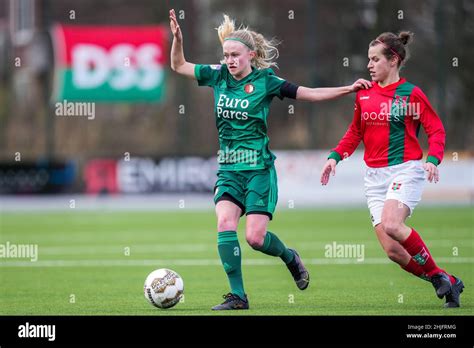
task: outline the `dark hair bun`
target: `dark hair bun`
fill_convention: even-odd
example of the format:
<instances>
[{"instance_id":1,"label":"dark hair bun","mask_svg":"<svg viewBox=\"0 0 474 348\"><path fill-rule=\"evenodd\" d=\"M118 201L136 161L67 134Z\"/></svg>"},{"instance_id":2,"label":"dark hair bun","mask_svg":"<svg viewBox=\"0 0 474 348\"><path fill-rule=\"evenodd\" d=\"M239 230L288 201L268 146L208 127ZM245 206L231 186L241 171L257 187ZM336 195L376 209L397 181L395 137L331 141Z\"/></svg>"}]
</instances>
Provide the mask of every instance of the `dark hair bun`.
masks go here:
<instances>
[{"instance_id":1,"label":"dark hair bun","mask_svg":"<svg viewBox=\"0 0 474 348\"><path fill-rule=\"evenodd\" d=\"M411 32L407 31L403 31L399 33L398 37L404 46L405 46L411 43L413 39L414 34Z\"/></svg>"}]
</instances>

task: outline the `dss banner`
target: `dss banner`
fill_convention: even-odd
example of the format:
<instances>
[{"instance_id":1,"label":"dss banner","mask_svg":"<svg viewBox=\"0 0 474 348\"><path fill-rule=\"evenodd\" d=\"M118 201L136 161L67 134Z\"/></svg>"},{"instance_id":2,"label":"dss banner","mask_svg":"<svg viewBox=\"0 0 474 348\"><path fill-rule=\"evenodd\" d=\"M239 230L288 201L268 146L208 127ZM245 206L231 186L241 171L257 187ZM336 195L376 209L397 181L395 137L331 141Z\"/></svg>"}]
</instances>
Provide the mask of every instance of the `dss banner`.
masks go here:
<instances>
[{"instance_id":1,"label":"dss banner","mask_svg":"<svg viewBox=\"0 0 474 348\"><path fill-rule=\"evenodd\" d=\"M160 26L131 27L123 26L106 27L98 26L71 26L57 25L53 30L53 39L55 55L55 85L53 95L54 100L113 102L138 102L142 101L153 102L158 101L163 97L165 81L164 67L166 53L166 30Z\"/></svg>"}]
</instances>

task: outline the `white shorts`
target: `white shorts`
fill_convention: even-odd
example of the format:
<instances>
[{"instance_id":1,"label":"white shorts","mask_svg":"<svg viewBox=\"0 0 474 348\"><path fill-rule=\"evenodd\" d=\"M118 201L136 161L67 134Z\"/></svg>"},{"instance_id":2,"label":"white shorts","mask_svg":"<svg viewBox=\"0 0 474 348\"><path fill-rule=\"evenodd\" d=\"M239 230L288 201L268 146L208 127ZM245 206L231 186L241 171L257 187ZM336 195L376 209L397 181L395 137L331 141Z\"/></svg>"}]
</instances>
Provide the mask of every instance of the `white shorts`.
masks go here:
<instances>
[{"instance_id":1,"label":"white shorts","mask_svg":"<svg viewBox=\"0 0 474 348\"><path fill-rule=\"evenodd\" d=\"M396 165L380 168L366 168L365 183L365 192L373 226L375 226L381 222L383 208L386 200L391 199L397 200L407 206L410 210L410 217L421 198L424 186L426 182L426 174L421 160L412 160Z\"/></svg>"}]
</instances>

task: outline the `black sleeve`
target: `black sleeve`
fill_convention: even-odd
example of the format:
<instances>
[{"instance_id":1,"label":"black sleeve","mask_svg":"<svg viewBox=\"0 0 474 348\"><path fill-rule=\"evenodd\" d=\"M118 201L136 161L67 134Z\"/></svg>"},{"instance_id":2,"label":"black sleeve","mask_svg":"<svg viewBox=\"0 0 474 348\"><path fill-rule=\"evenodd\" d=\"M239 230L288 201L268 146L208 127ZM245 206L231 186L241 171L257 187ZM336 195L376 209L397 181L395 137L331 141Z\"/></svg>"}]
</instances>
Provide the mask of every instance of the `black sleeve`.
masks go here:
<instances>
[{"instance_id":1,"label":"black sleeve","mask_svg":"<svg viewBox=\"0 0 474 348\"><path fill-rule=\"evenodd\" d=\"M280 93L282 97L284 97L292 99L296 99L297 91L299 87L299 86L287 81L286 81L281 85L280 89Z\"/></svg>"}]
</instances>

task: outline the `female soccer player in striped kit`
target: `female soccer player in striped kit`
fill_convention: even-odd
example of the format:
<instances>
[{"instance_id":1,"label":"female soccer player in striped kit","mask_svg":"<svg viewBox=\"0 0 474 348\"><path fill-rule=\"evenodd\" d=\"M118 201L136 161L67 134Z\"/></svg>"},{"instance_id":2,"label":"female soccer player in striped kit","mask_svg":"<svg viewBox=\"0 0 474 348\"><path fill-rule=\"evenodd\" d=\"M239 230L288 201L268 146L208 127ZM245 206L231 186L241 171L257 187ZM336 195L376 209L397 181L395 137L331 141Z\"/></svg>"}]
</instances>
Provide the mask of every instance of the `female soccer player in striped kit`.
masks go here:
<instances>
[{"instance_id":1,"label":"female soccer player in striped kit","mask_svg":"<svg viewBox=\"0 0 474 348\"><path fill-rule=\"evenodd\" d=\"M300 87L276 76L270 67L277 65L273 62L278 56L278 51L274 42L267 40L260 34L243 27L236 30L234 22L224 15L224 22L218 27L218 35L222 44L224 58L221 65L204 65L188 63L184 58L182 34L173 9L170 13L170 26L174 37L171 52L171 66L174 71L197 81L200 86L213 87L215 102L214 108L220 148L218 158L220 166L216 183L214 199L216 206L218 237L218 251L232 291L225 295L223 303L212 308L216 310L249 309L249 304L244 289L241 268L241 252L236 230L241 216L246 213L246 240L252 248L268 255L280 257L287 266L300 290L306 289L309 283L309 274L296 251L286 247L274 233L267 231L267 226L273 215L277 201L277 182L274 164L275 157L269 149L269 139L267 135L267 119L271 102L274 97L313 101L320 101L339 97L363 88L370 88L371 82L360 79L350 86L331 88L312 88Z\"/></svg>"},{"instance_id":2,"label":"female soccer player in striped kit","mask_svg":"<svg viewBox=\"0 0 474 348\"><path fill-rule=\"evenodd\" d=\"M365 190L372 221L377 236L384 250L392 261L396 262L405 270L421 278L431 281L439 298L446 298L445 307L460 307L459 298L464 286L461 280L447 273L438 267L420 235L412 228L405 225L405 220L412 214L415 207L420 200L425 182L425 170L429 182L440 180L437 165L442 161L445 143L445 129L422 90L399 76L400 67L405 63L408 57L406 47L412 39L413 34L409 32L402 32L398 35L389 32L380 35L370 43L368 53L369 62L367 67L373 80L373 88L359 91L356 96L354 118L345 135L330 155L321 173L321 183L326 186L331 175L335 175L336 164L343 158L350 156L362 140L365 146L364 160L367 166L365 178ZM426 163L421 162L423 154L417 139L420 124L424 128L428 136L429 150Z\"/></svg>"}]
</instances>

